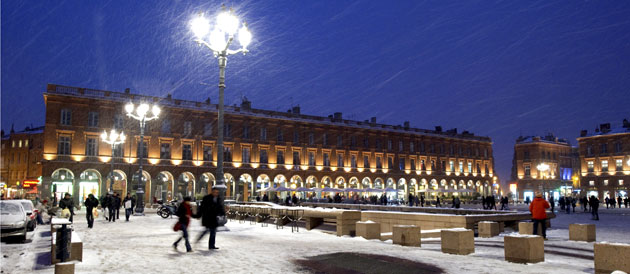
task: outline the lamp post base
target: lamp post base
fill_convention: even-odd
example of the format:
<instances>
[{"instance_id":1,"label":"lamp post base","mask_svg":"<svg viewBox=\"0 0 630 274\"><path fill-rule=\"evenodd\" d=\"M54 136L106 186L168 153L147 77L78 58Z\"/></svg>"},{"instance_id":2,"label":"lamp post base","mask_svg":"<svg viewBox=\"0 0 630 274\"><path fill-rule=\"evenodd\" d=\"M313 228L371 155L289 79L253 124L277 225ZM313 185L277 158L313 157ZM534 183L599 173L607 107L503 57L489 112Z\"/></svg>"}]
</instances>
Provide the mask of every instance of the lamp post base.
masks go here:
<instances>
[{"instance_id":1,"label":"lamp post base","mask_svg":"<svg viewBox=\"0 0 630 274\"><path fill-rule=\"evenodd\" d=\"M134 216L144 216L144 192L142 189L138 189L136 192L136 204Z\"/></svg>"}]
</instances>

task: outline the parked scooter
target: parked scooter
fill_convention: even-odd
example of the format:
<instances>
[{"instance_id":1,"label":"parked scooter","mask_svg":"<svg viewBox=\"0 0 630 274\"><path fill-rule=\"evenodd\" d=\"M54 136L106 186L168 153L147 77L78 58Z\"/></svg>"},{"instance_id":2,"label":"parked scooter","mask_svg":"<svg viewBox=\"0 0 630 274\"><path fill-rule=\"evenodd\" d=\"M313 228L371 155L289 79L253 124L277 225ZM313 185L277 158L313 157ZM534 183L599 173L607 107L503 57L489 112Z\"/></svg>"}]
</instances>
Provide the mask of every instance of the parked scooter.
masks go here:
<instances>
[{"instance_id":1,"label":"parked scooter","mask_svg":"<svg viewBox=\"0 0 630 274\"><path fill-rule=\"evenodd\" d=\"M158 204L160 204L160 206L157 211L157 214L163 218L168 218L175 214L177 209L177 204L174 200L166 204L162 201L158 201Z\"/></svg>"}]
</instances>

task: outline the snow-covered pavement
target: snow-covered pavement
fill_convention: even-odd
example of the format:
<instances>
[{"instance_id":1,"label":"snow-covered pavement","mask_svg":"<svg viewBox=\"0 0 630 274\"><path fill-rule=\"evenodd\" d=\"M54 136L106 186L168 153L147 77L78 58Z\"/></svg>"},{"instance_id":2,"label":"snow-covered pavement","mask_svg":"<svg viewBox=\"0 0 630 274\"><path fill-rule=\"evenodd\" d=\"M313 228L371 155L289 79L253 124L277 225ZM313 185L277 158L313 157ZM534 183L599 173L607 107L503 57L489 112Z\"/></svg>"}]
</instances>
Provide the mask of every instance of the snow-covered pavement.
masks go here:
<instances>
[{"instance_id":1,"label":"snow-covered pavement","mask_svg":"<svg viewBox=\"0 0 630 274\"><path fill-rule=\"evenodd\" d=\"M221 249L214 251L207 251L207 236L199 243L193 245L194 253L185 253L181 243L179 251L174 251L171 244L180 235L172 230L175 219L163 219L153 213L143 217L132 217L131 222L106 223L101 217L96 221L93 229L89 230L83 214L75 216L75 228L83 241L83 262L76 264L76 273L281 273L307 272L303 268L295 264L295 260L311 256L339 252L357 252L391 256L435 265L448 273L491 273L508 271L514 273L593 273L593 243L568 242L568 223L590 223L590 214L581 213L567 215L560 212L549 233L549 241L545 242L545 262L532 265L523 265L504 262L503 237L487 239L475 238L475 253L467 256L441 254L439 239L423 239L422 247L405 247L394 245L389 241L367 240L356 237L338 237L322 230L307 231L303 228L297 233L292 233L289 227L277 230L273 224L262 228L260 224L250 225L249 221L243 224L233 221L227 223L229 230L217 234L217 245ZM32 242L24 244L2 242L2 273L52 273L53 268L44 264L50 250L49 226L39 226L32 236ZM630 243L630 239L622 236L630 231L630 210L619 209L600 212L601 221L597 222L597 241L605 241ZM191 241L195 239L202 229L198 221L194 219L191 231Z\"/></svg>"}]
</instances>

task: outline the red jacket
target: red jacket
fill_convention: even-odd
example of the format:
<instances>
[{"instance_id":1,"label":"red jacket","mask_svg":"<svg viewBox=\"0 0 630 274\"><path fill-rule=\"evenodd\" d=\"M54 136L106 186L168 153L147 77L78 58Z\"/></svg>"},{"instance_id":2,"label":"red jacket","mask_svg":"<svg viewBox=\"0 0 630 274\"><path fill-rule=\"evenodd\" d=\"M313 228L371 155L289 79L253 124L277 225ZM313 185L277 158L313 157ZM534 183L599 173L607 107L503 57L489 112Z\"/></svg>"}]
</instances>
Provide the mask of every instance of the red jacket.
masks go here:
<instances>
[{"instance_id":1,"label":"red jacket","mask_svg":"<svg viewBox=\"0 0 630 274\"><path fill-rule=\"evenodd\" d=\"M543 198L537 197L532 201L532 202L529 207L529 209L532 214L532 219L543 220L543 219L547 219L546 209L550 208L550 204L545 200Z\"/></svg>"}]
</instances>

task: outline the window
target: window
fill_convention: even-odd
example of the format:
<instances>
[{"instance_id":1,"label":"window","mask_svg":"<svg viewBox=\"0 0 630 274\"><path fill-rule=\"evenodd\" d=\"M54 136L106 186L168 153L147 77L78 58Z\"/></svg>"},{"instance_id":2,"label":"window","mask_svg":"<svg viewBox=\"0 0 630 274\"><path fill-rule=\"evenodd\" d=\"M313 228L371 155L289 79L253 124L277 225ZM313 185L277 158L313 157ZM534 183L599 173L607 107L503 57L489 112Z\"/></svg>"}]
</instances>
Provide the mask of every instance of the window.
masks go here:
<instances>
[{"instance_id":1,"label":"window","mask_svg":"<svg viewBox=\"0 0 630 274\"><path fill-rule=\"evenodd\" d=\"M592 156L593 154L592 145L587 145L586 152L587 156Z\"/></svg>"},{"instance_id":2,"label":"window","mask_svg":"<svg viewBox=\"0 0 630 274\"><path fill-rule=\"evenodd\" d=\"M170 143L162 143L160 146L160 159L171 159L171 148Z\"/></svg>"},{"instance_id":3,"label":"window","mask_svg":"<svg viewBox=\"0 0 630 274\"><path fill-rule=\"evenodd\" d=\"M231 147L224 147L224 160L227 162L232 162L232 154Z\"/></svg>"},{"instance_id":4,"label":"window","mask_svg":"<svg viewBox=\"0 0 630 274\"><path fill-rule=\"evenodd\" d=\"M210 123L205 123L204 126L203 136L206 137L208 137L212 135L212 124Z\"/></svg>"},{"instance_id":5,"label":"window","mask_svg":"<svg viewBox=\"0 0 630 274\"><path fill-rule=\"evenodd\" d=\"M587 171L589 172L593 172L594 170L594 162L592 161L587 161Z\"/></svg>"},{"instance_id":6,"label":"window","mask_svg":"<svg viewBox=\"0 0 630 274\"><path fill-rule=\"evenodd\" d=\"M615 142L615 153L621 153L623 150L623 146L621 142L617 142L616 144Z\"/></svg>"},{"instance_id":7,"label":"window","mask_svg":"<svg viewBox=\"0 0 630 274\"><path fill-rule=\"evenodd\" d=\"M388 159L388 164L387 168L393 169L394 165L393 160L393 158L391 157L386 158Z\"/></svg>"},{"instance_id":8,"label":"window","mask_svg":"<svg viewBox=\"0 0 630 274\"><path fill-rule=\"evenodd\" d=\"M98 139L96 138L87 138L86 145L86 156L97 156L98 154Z\"/></svg>"},{"instance_id":9,"label":"window","mask_svg":"<svg viewBox=\"0 0 630 274\"><path fill-rule=\"evenodd\" d=\"M364 148L368 148L369 146L369 139L368 137L364 137L363 142L363 144Z\"/></svg>"},{"instance_id":10,"label":"window","mask_svg":"<svg viewBox=\"0 0 630 274\"><path fill-rule=\"evenodd\" d=\"M161 132L164 133L170 133L171 131L171 127L170 120L166 119L162 120L161 128Z\"/></svg>"},{"instance_id":11,"label":"window","mask_svg":"<svg viewBox=\"0 0 630 274\"><path fill-rule=\"evenodd\" d=\"M323 136L323 145L326 146L328 145L328 137L327 133L324 133Z\"/></svg>"},{"instance_id":12,"label":"window","mask_svg":"<svg viewBox=\"0 0 630 274\"><path fill-rule=\"evenodd\" d=\"M376 139L376 148L380 150L381 148L382 150L382 143L381 139Z\"/></svg>"},{"instance_id":13,"label":"window","mask_svg":"<svg viewBox=\"0 0 630 274\"><path fill-rule=\"evenodd\" d=\"M62 109L61 112L61 125L71 125L71 121L72 113L70 109Z\"/></svg>"},{"instance_id":14,"label":"window","mask_svg":"<svg viewBox=\"0 0 630 274\"><path fill-rule=\"evenodd\" d=\"M316 165L315 160L315 156L314 152L308 152L308 162L309 166L314 166Z\"/></svg>"},{"instance_id":15,"label":"window","mask_svg":"<svg viewBox=\"0 0 630 274\"><path fill-rule=\"evenodd\" d=\"M431 153L435 153L435 146L432 142L429 146L429 152Z\"/></svg>"},{"instance_id":16,"label":"window","mask_svg":"<svg viewBox=\"0 0 630 274\"><path fill-rule=\"evenodd\" d=\"M606 143L602 143L600 146L600 153L608 153L607 149L607 145Z\"/></svg>"},{"instance_id":17,"label":"window","mask_svg":"<svg viewBox=\"0 0 630 274\"><path fill-rule=\"evenodd\" d=\"M464 172L463 161L460 161L458 166L459 168L459 172L462 173Z\"/></svg>"},{"instance_id":18,"label":"window","mask_svg":"<svg viewBox=\"0 0 630 274\"><path fill-rule=\"evenodd\" d=\"M262 127L261 129L260 127L260 140L262 141L266 141L267 139L267 131L266 127Z\"/></svg>"},{"instance_id":19,"label":"window","mask_svg":"<svg viewBox=\"0 0 630 274\"><path fill-rule=\"evenodd\" d=\"M484 150L484 158L488 158L488 150L486 147Z\"/></svg>"},{"instance_id":20,"label":"window","mask_svg":"<svg viewBox=\"0 0 630 274\"><path fill-rule=\"evenodd\" d=\"M250 127L248 125L244 125L243 128L243 133L242 138L245 139L250 139Z\"/></svg>"},{"instance_id":21,"label":"window","mask_svg":"<svg viewBox=\"0 0 630 274\"><path fill-rule=\"evenodd\" d=\"M485 174L489 174L489 169L488 164L485 164Z\"/></svg>"},{"instance_id":22,"label":"window","mask_svg":"<svg viewBox=\"0 0 630 274\"><path fill-rule=\"evenodd\" d=\"M445 150L444 149L444 144L439 144L438 151L439 154L444 154Z\"/></svg>"},{"instance_id":23,"label":"window","mask_svg":"<svg viewBox=\"0 0 630 274\"><path fill-rule=\"evenodd\" d=\"M431 170L437 170L436 167L435 159L430 161L431 165ZM446 165L445 161L441 161L442 171L445 171Z\"/></svg>"},{"instance_id":24,"label":"window","mask_svg":"<svg viewBox=\"0 0 630 274\"><path fill-rule=\"evenodd\" d=\"M284 140L283 133L282 129L278 129L277 134L277 141L279 142L283 142Z\"/></svg>"},{"instance_id":25,"label":"window","mask_svg":"<svg viewBox=\"0 0 630 274\"><path fill-rule=\"evenodd\" d=\"M623 179L619 179L618 182L621 187L623 184Z\"/></svg>"},{"instance_id":26,"label":"window","mask_svg":"<svg viewBox=\"0 0 630 274\"><path fill-rule=\"evenodd\" d=\"M314 133L312 132L310 132L308 136L308 144L310 145L314 145L315 141L314 140Z\"/></svg>"},{"instance_id":27,"label":"window","mask_svg":"<svg viewBox=\"0 0 630 274\"><path fill-rule=\"evenodd\" d=\"M277 164L285 164L284 153L284 151L280 150L278 150L277 153Z\"/></svg>"},{"instance_id":28,"label":"window","mask_svg":"<svg viewBox=\"0 0 630 274\"><path fill-rule=\"evenodd\" d=\"M377 156L376 159L376 168L378 169L382 169L382 164L381 157Z\"/></svg>"},{"instance_id":29,"label":"window","mask_svg":"<svg viewBox=\"0 0 630 274\"><path fill-rule=\"evenodd\" d=\"M203 161L213 161L212 147L207 145L205 146L203 146Z\"/></svg>"},{"instance_id":30,"label":"window","mask_svg":"<svg viewBox=\"0 0 630 274\"><path fill-rule=\"evenodd\" d=\"M351 147L355 148L357 145L357 137L353 135L351 137Z\"/></svg>"},{"instance_id":31,"label":"window","mask_svg":"<svg viewBox=\"0 0 630 274\"><path fill-rule=\"evenodd\" d=\"M399 170L405 170L405 159L403 158L399 158Z\"/></svg>"},{"instance_id":32,"label":"window","mask_svg":"<svg viewBox=\"0 0 630 274\"><path fill-rule=\"evenodd\" d=\"M97 112L89 112L88 115L88 127L98 127L99 121L99 113Z\"/></svg>"},{"instance_id":33,"label":"window","mask_svg":"<svg viewBox=\"0 0 630 274\"><path fill-rule=\"evenodd\" d=\"M299 168L299 166L301 163L300 159L300 155L298 151L293 151L293 157L292 161L294 166L294 168Z\"/></svg>"},{"instance_id":34,"label":"window","mask_svg":"<svg viewBox=\"0 0 630 274\"><path fill-rule=\"evenodd\" d=\"M337 161L337 167L344 167L343 154L338 154Z\"/></svg>"},{"instance_id":35,"label":"window","mask_svg":"<svg viewBox=\"0 0 630 274\"><path fill-rule=\"evenodd\" d=\"M422 159L420 163L421 170L426 171L426 164L424 159Z\"/></svg>"},{"instance_id":36,"label":"window","mask_svg":"<svg viewBox=\"0 0 630 274\"><path fill-rule=\"evenodd\" d=\"M616 159L616 171L622 171L623 165L623 160L621 159Z\"/></svg>"},{"instance_id":37,"label":"window","mask_svg":"<svg viewBox=\"0 0 630 274\"><path fill-rule=\"evenodd\" d=\"M481 171L480 165L478 162L476 165L477 174L478 172L480 175Z\"/></svg>"},{"instance_id":38,"label":"window","mask_svg":"<svg viewBox=\"0 0 630 274\"><path fill-rule=\"evenodd\" d=\"M261 164L267 164L268 162L268 157L267 150L265 149L261 149L260 152L260 158L259 160Z\"/></svg>"},{"instance_id":39,"label":"window","mask_svg":"<svg viewBox=\"0 0 630 274\"><path fill-rule=\"evenodd\" d=\"M398 148L399 152L402 152L404 147L403 145L403 141L399 141L398 144Z\"/></svg>"},{"instance_id":40,"label":"window","mask_svg":"<svg viewBox=\"0 0 630 274\"><path fill-rule=\"evenodd\" d=\"M357 168L357 162L356 155L351 155L351 168Z\"/></svg>"},{"instance_id":41,"label":"window","mask_svg":"<svg viewBox=\"0 0 630 274\"><path fill-rule=\"evenodd\" d=\"M251 148L245 147L243 148L242 149L242 163L249 163L251 162L250 149Z\"/></svg>"},{"instance_id":42,"label":"window","mask_svg":"<svg viewBox=\"0 0 630 274\"><path fill-rule=\"evenodd\" d=\"M231 123L230 125L229 123L224 125L224 137L231 137Z\"/></svg>"},{"instance_id":43,"label":"window","mask_svg":"<svg viewBox=\"0 0 630 274\"><path fill-rule=\"evenodd\" d=\"M416 170L415 159L410 159L410 168L413 172L414 171Z\"/></svg>"},{"instance_id":44,"label":"window","mask_svg":"<svg viewBox=\"0 0 630 274\"><path fill-rule=\"evenodd\" d=\"M607 180L603 180L604 186L608 186L608 180L606 179Z\"/></svg>"},{"instance_id":45,"label":"window","mask_svg":"<svg viewBox=\"0 0 630 274\"><path fill-rule=\"evenodd\" d=\"M415 153L414 152L415 147L413 142L410 142L409 145L409 149L411 153Z\"/></svg>"},{"instance_id":46,"label":"window","mask_svg":"<svg viewBox=\"0 0 630 274\"><path fill-rule=\"evenodd\" d=\"M330 162L329 155L328 153L324 153L323 156L323 164L325 167L329 167L330 166Z\"/></svg>"},{"instance_id":47,"label":"window","mask_svg":"<svg viewBox=\"0 0 630 274\"><path fill-rule=\"evenodd\" d=\"M117 129L122 129L123 127L124 120L122 115L118 114L117 113L114 117L114 128Z\"/></svg>"},{"instance_id":48,"label":"window","mask_svg":"<svg viewBox=\"0 0 630 274\"><path fill-rule=\"evenodd\" d=\"M366 168L370 168L369 156L365 155L364 158L364 163L363 167Z\"/></svg>"},{"instance_id":49,"label":"window","mask_svg":"<svg viewBox=\"0 0 630 274\"><path fill-rule=\"evenodd\" d=\"M451 160L450 162L449 160L449 170L452 172L456 171L455 170L454 163L455 162Z\"/></svg>"},{"instance_id":50,"label":"window","mask_svg":"<svg viewBox=\"0 0 630 274\"><path fill-rule=\"evenodd\" d=\"M530 151L524 151L524 158L525 160L529 160L530 157L529 152Z\"/></svg>"},{"instance_id":51,"label":"window","mask_svg":"<svg viewBox=\"0 0 630 274\"><path fill-rule=\"evenodd\" d=\"M608 171L608 160L602 160L601 163L601 168L603 172L604 170L604 172Z\"/></svg>"},{"instance_id":52,"label":"window","mask_svg":"<svg viewBox=\"0 0 630 274\"><path fill-rule=\"evenodd\" d=\"M468 173L473 172L472 166L472 162L468 162L467 165L467 171L470 172Z\"/></svg>"},{"instance_id":53,"label":"window","mask_svg":"<svg viewBox=\"0 0 630 274\"><path fill-rule=\"evenodd\" d=\"M58 154L64 155L68 155L71 154L71 150L70 145L71 145L71 141L69 136L59 136L58 143Z\"/></svg>"},{"instance_id":54,"label":"window","mask_svg":"<svg viewBox=\"0 0 630 274\"><path fill-rule=\"evenodd\" d=\"M15 148L16 144L15 140L13 140L12 143L12 148Z\"/></svg>"},{"instance_id":55,"label":"window","mask_svg":"<svg viewBox=\"0 0 630 274\"><path fill-rule=\"evenodd\" d=\"M531 175L531 166L529 165L524 165L524 176L526 177L530 177Z\"/></svg>"},{"instance_id":56,"label":"window","mask_svg":"<svg viewBox=\"0 0 630 274\"><path fill-rule=\"evenodd\" d=\"M337 147L342 147L343 145L343 137L342 135L338 135L337 138Z\"/></svg>"},{"instance_id":57,"label":"window","mask_svg":"<svg viewBox=\"0 0 630 274\"><path fill-rule=\"evenodd\" d=\"M23 146L28 147L29 147L29 140L25 140L25 145Z\"/></svg>"},{"instance_id":58,"label":"window","mask_svg":"<svg viewBox=\"0 0 630 274\"><path fill-rule=\"evenodd\" d=\"M390 152L392 150L393 144L391 139L388 139L387 142L387 148Z\"/></svg>"},{"instance_id":59,"label":"window","mask_svg":"<svg viewBox=\"0 0 630 274\"><path fill-rule=\"evenodd\" d=\"M298 131L296 130L294 130L293 135L293 142L294 144L298 144L299 143L300 135Z\"/></svg>"},{"instance_id":60,"label":"window","mask_svg":"<svg viewBox=\"0 0 630 274\"><path fill-rule=\"evenodd\" d=\"M192 122L190 121L186 121L184 122L184 126L183 135L185 136L189 136L191 134L192 130Z\"/></svg>"},{"instance_id":61,"label":"window","mask_svg":"<svg viewBox=\"0 0 630 274\"><path fill-rule=\"evenodd\" d=\"M592 179L590 182L589 180L589 185L592 186L596 185L595 184L595 183Z\"/></svg>"},{"instance_id":62,"label":"window","mask_svg":"<svg viewBox=\"0 0 630 274\"><path fill-rule=\"evenodd\" d=\"M425 144L426 143L422 142L420 144L420 152L423 153L425 152Z\"/></svg>"},{"instance_id":63,"label":"window","mask_svg":"<svg viewBox=\"0 0 630 274\"><path fill-rule=\"evenodd\" d=\"M147 158L148 156L147 142L145 141L141 142L143 143L139 142L137 144L137 157L139 157L142 155L143 158Z\"/></svg>"},{"instance_id":64,"label":"window","mask_svg":"<svg viewBox=\"0 0 630 274\"><path fill-rule=\"evenodd\" d=\"M450 144L449 147L449 154L452 155L454 154L454 148L453 144Z\"/></svg>"},{"instance_id":65,"label":"window","mask_svg":"<svg viewBox=\"0 0 630 274\"><path fill-rule=\"evenodd\" d=\"M22 140L19 140L18 143L18 147L21 148L22 146Z\"/></svg>"}]
</instances>

